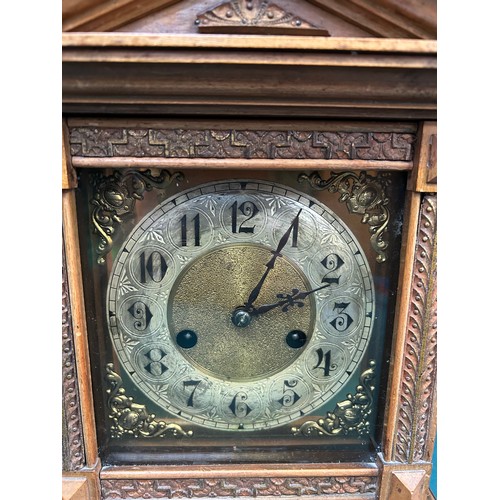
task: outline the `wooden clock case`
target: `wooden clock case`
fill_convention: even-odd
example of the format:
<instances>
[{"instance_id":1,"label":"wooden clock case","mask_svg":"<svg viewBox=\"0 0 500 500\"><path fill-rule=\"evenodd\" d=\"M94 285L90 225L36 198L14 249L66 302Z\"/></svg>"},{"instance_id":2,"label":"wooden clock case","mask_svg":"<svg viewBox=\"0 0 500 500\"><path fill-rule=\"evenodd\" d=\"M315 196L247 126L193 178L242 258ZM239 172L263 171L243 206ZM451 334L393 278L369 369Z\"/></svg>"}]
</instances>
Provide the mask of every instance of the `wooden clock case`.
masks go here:
<instances>
[{"instance_id":1,"label":"wooden clock case","mask_svg":"<svg viewBox=\"0 0 500 500\"><path fill-rule=\"evenodd\" d=\"M63 61L63 313L62 334L63 368L63 499L162 498L307 497L373 499L427 499L436 426L436 228L437 206L436 46L431 2L424 2L425 12L397 9L391 0L379 1L379 9L370 8L369 2L276 1L280 10L301 21L290 33L267 26L227 26L210 21L202 32L203 16L224 1L151 1L138 4L124 1L64 8ZM159 168L176 169L290 170L331 172L402 171L408 175L397 303L380 448L375 462L329 463L232 464L153 466L102 466L97 438L85 304L75 196L79 169L95 168L115 170ZM149 141L154 132L163 142Z\"/></svg>"}]
</instances>

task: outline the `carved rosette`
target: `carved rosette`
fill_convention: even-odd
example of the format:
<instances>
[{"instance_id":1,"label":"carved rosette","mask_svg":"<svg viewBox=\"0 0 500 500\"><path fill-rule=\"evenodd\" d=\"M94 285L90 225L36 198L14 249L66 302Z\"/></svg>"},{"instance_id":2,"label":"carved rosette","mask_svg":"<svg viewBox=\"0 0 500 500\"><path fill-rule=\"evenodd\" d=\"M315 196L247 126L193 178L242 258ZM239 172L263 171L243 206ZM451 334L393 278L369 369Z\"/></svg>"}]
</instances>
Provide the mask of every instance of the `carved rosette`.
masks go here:
<instances>
[{"instance_id":1,"label":"carved rosette","mask_svg":"<svg viewBox=\"0 0 500 500\"><path fill-rule=\"evenodd\" d=\"M375 377L375 361L371 360L369 364L370 368L364 371L360 377L360 385L357 386L355 395L348 394L347 399L341 402L337 403L336 407L332 412L328 412L326 418L315 421L307 421L299 427L292 427L291 431L293 435L301 434L307 436L320 435L335 436L341 434L346 435L350 433L354 433L360 436L369 434L370 427L368 418L372 410L373 398L372 394L374 389L370 382Z\"/></svg>"},{"instance_id":2,"label":"carved rosette","mask_svg":"<svg viewBox=\"0 0 500 500\"><path fill-rule=\"evenodd\" d=\"M142 200L145 192L155 188L160 189L166 187L175 180L183 180L182 174L178 172L171 174L163 169L156 177L150 170L143 172L132 170L123 171L115 171L111 176L105 176L99 173L93 174L92 181L94 188L94 195L91 203L94 207L91 215L95 233L99 235L99 242L97 246L98 264L104 264L105 260L104 256L111 250L113 242L112 237L115 231L115 224L120 223L128 216L133 214L136 200Z\"/></svg>"},{"instance_id":3,"label":"carved rosette","mask_svg":"<svg viewBox=\"0 0 500 500\"><path fill-rule=\"evenodd\" d=\"M222 478L206 479L196 478L178 479L135 480L131 479L101 479L102 496L104 500L116 499L177 498L223 498L297 496L313 496L328 495L328 499L356 495L357 499L368 498L373 498L377 488L377 477L361 476L341 476L337 477L299 477L279 478L259 477L220 479Z\"/></svg>"},{"instance_id":4,"label":"carved rosette","mask_svg":"<svg viewBox=\"0 0 500 500\"><path fill-rule=\"evenodd\" d=\"M389 212L387 208L389 200L386 194L386 189L390 182L388 174L380 173L375 177L363 172L358 173L348 172L336 174L332 173L329 179L323 180L318 172L310 174L299 174L298 182L306 181L316 190L327 190L333 193L340 193L340 201L345 202L350 213L362 215L361 222L368 225L371 236L370 240L372 247L378 255L376 259L379 263L385 262L388 243L384 238L389 221Z\"/></svg>"},{"instance_id":5,"label":"carved rosette","mask_svg":"<svg viewBox=\"0 0 500 500\"><path fill-rule=\"evenodd\" d=\"M78 390L72 327L71 318L71 307L70 302L64 245L63 244L62 289L62 379L63 385L62 389L63 407L63 469L72 471L81 469L84 465L84 454L82 428L82 423Z\"/></svg>"},{"instance_id":6,"label":"carved rosette","mask_svg":"<svg viewBox=\"0 0 500 500\"><path fill-rule=\"evenodd\" d=\"M106 367L106 379L111 387L107 389L108 397L107 405L110 412L109 416L113 423L111 427L111 438L118 438L124 436L143 437L147 438L156 437L163 437L170 435L177 437L183 436L188 437L194 435L191 430L185 431L180 425L159 420L156 419L154 414L149 414L145 406L134 402L132 397L128 397L125 393L125 389L122 386L122 378L113 370L113 364L109 363Z\"/></svg>"},{"instance_id":7,"label":"carved rosette","mask_svg":"<svg viewBox=\"0 0 500 500\"><path fill-rule=\"evenodd\" d=\"M388 132L360 132L279 130L245 130L237 129L219 130L205 129L151 128L143 129L119 127L82 127L70 128L71 156L90 158L126 157L141 158L224 158L259 159L320 159L410 161L413 159L413 146L416 136L410 133Z\"/></svg>"},{"instance_id":8,"label":"carved rosette","mask_svg":"<svg viewBox=\"0 0 500 500\"><path fill-rule=\"evenodd\" d=\"M411 288L411 301L407 321L407 331L405 345L402 382L400 388L400 395L396 442L394 452L395 460L406 463L412 463L428 459L426 446L432 414L432 403L435 389L437 352L437 284L436 280L437 240L436 226L437 218L437 197L433 195L424 196L421 206L418 235Z\"/></svg>"}]
</instances>

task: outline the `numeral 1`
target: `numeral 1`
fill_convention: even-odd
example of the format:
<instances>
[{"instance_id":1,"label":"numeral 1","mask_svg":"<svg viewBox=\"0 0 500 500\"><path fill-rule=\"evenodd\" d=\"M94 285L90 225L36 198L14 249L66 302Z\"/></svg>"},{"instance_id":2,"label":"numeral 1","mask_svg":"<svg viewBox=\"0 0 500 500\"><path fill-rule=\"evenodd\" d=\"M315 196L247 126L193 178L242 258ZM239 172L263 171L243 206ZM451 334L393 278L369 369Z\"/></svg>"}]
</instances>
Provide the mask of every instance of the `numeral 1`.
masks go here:
<instances>
[{"instance_id":1,"label":"numeral 1","mask_svg":"<svg viewBox=\"0 0 500 500\"><path fill-rule=\"evenodd\" d=\"M299 218L297 217L294 222L292 228L292 242L291 246L295 248L297 247L298 239L299 222Z\"/></svg>"},{"instance_id":2,"label":"numeral 1","mask_svg":"<svg viewBox=\"0 0 500 500\"><path fill-rule=\"evenodd\" d=\"M184 215L181 219L181 246L188 246L188 227L187 215ZM192 218L194 233L194 246L200 246L200 215L198 214Z\"/></svg>"}]
</instances>

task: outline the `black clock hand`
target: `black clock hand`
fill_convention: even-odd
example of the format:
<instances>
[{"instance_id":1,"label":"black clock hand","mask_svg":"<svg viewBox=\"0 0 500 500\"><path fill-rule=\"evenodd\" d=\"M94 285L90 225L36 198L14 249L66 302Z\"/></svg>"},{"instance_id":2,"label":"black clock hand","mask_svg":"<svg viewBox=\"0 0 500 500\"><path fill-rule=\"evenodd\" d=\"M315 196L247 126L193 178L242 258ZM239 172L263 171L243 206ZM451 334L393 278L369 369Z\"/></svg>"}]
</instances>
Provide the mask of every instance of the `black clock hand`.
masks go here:
<instances>
[{"instance_id":1,"label":"black clock hand","mask_svg":"<svg viewBox=\"0 0 500 500\"><path fill-rule=\"evenodd\" d=\"M301 208L298 213L292 222L289 228L281 238L277 247L275 251L272 251L273 256L265 266L267 268L260 280L250 294L246 303L245 304L245 309L250 309L257 298L266 279L271 269L273 269L277 258L287 243L294 226L295 226L302 210Z\"/></svg>"},{"instance_id":2,"label":"black clock hand","mask_svg":"<svg viewBox=\"0 0 500 500\"><path fill-rule=\"evenodd\" d=\"M275 308L283 306L282 309L283 312L287 312L289 308L294 306L303 307L304 303L301 301L309 295L327 287L331 285L331 283L327 283L327 284L312 290L305 292L301 292L297 289L292 289L292 294L278 294L277 297L285 299L280 301L273 304L263 305L259 307L254 308L250 311L250 315L254 316L258 315L263 314Z\"/></svg>"}]
</instances>

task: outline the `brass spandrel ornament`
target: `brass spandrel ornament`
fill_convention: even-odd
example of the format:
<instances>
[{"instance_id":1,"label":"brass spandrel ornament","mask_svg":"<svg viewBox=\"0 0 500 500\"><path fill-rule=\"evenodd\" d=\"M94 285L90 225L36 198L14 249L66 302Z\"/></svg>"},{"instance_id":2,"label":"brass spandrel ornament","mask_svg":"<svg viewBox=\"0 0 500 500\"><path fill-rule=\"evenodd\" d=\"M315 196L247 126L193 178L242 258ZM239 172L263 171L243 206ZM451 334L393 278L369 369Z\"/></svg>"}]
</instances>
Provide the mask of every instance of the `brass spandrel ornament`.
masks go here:
<instances>
[{"instance_id":1,"label":"brass spandrel ornament","mask_svg":"<svg viewBox=\"0 0 500 500\"><path fill-rule=\"evenodd\" d=\"M386 193L386 189L391 180L389 175L381 173L375 176L371 176L365 172L355 172L333 173L325 181L317 171L310 174L299 174L298 182L307 182L315 190L327 190L333 193L340 193L340 201L345 202L350 213L362 215L361 223L368 225L371 236L370 239L372 247L377 253L377 262L381 263L386 261L387 256L385 251L390 243L385 239L390 216L388 208L389 200Z\"/></svg>"},{"instance_id":2,"label":"brass spandrel ornament","mask_svg":"<svg viewBox=\"0 0 500 500\"><path fill-rule=\"evenodd\" d=\"M175 423L169 423L162 420L157 420L155 414L149 414L145 405L134 402L133 398L126 395L126 391L122 386L122 378L114 370L113 363L106 364L106 379L110 387L107 391L108 395L107 406L108 404L109 416L113 423L111 427L111 438L119 438L123 436L141 437L145 438L164 437L168 435L179 437L189 437L193 435L193 430L185 431L181 426Z\"/></svg>"},{"instance_id":3,"label":"brass spandrel ornament","mask_svg":"<svg viewBox=\"0 0 500 500\"><path fill-rule=\"evenodd\" d=\"M375 388L371 383L375 375L375 361L372 360L368 369L362 372L360 379L360 385L357 386L355 395L348 394L346 399L337 403L334 410L327 413L327 417L312 421L306 421L298 427L292 427L291 431L293 435L298 435L311 436L315 435L324 436L335 436L343 434L355 433L360 436L369 434L370 428L369 417L372 411L373 401L373 392Z\"/></svg>"},{"instance_id":4,"label":"brass spandrel ornament","mask_svg":"<svg viewBox=\"0 0 500 500\"><path fill-rule=\"evenodd\" d=\"M166 170L162 170L156 175L149 170L143 172L135 170L122 171L116 170L107 177L100 173L94 173L91 177L94 193L91 203L93 207L91 215L94 231L98 235L99 241L97 246L98 264L104 264L106 255L111 250L113 243L113 236L115 232L115 225L121 223L124 219L133 214L136 201L143 200L145 191L150 191L154 188L162 189L174 182L178 182L183 180L182 174L178 172L171 174Z\"/></svg>"}]
</instances>

